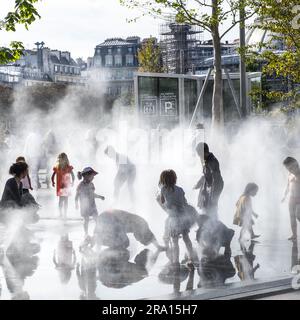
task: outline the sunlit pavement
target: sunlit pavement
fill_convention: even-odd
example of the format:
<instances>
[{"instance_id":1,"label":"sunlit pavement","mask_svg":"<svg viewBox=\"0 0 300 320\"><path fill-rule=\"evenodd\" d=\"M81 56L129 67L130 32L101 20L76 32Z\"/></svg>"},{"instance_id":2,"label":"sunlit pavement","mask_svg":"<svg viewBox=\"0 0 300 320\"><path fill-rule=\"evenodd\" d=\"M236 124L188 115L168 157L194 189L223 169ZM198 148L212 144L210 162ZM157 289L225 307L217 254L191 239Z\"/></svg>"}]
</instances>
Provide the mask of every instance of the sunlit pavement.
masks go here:
<instances>
[{"instance_id":1,"label":"sunlit pavement","mask_svg":"<svg viewBox=\"0 0 300 320\"><path fill-rule=\"evenodd\" d=\"M110 265L96 263L97 253L90 252L84 256L79 249L83 242L83 227L78 212L70 212L69 216L73 219L65 223L58 219L53 219L58 213L54 202L52 219L49 221L49 207L46 214L41 211L41 222L28 228L33 231L33 238L30 243L40 243L40 251L26 258L25 262L14 257L6 258L0 270L1 299L8 299L26 296L32 299L61 299L70 300L83 298L94 299L137 299L161 297L201 288L208 291L222 286L222 278L229 290L232 283L250 284L255 279L262 281L284 277L293 276L292 269L299 262L298 246L282 237L278 240L263 238L249 249L246 255L242 252L236 235L232 243L232 256L228 265L218 266L211 265L205 274L200 277L197 271L189 271L183 264L177 277L174 271L166 269L168 260L164 252L160 253L156 262L152 267L147 265L145 269L139 268L133 259L145 248L130 236L131 242L129 261L126 257L126 253L118 252L119 257L115 257L115 262L111 263L114 253L109 252ZM76 257L76 262L71 259L68 266L62 267L57 267L53 258L55 249L57 255L59 242L67 233L72 245L68 243L66 251L70 253L73 247ZM4 229L0 226L0 237L2 245L6 234ZM299 292L292 294L293 299L299 298ZM234 275L227 272L229 268L234 268ZM184 257L184 247L181 247L181 256ZM193 239L195 230L191 230L191 238ZM94 226L91 222L90 229L92 233ZM148 248L154 253L154 246ZM17 294L25 291L28 295ZM253 268L256 270L253 275Z\"/></svg>"}]
</instances>

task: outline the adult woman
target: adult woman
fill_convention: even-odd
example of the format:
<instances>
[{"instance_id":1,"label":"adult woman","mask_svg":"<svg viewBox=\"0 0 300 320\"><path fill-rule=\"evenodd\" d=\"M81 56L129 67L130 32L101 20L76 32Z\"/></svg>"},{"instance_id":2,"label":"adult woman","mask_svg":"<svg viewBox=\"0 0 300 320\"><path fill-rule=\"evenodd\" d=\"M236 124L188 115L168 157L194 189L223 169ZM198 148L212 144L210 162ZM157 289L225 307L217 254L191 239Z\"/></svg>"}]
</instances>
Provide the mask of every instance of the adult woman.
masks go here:
<instances>
[{"instance_id":1,"label":"adult woman","mask_svg":"<svg viewBox=\"0 0 300 320\"><path fill-rule=\"evenodd\" d=\"M12 217L12 211L19 209L26 208L26 213L23 217L24 221L31 223L37 222L38 220L37 209L38 211L39 205L34 201L32 201L25 196L23 196L23 186L21 180L25 178L28 174L28 165L24 162L19 162L14 164L10 167L9 172L13 177L7 180L2 196L0 203L0 221L6 223L7 223L10 217Z\"/></svg>"}]
</instances>

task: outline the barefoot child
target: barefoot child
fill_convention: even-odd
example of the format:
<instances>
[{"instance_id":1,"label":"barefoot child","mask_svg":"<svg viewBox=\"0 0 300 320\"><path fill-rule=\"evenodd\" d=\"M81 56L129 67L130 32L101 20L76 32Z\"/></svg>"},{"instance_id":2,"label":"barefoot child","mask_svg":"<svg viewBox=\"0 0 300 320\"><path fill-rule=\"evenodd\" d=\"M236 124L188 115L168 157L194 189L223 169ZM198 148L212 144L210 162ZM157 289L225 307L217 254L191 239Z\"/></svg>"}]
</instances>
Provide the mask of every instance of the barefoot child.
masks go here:
<instances>
[{"instance_id":1,"label":"barefoot child","mask_svg":"<svg viewBox=\"0 0 300 320\"><path fill-rule=\"evenodd\" d=\"M127 183L128 187L129 195L133 204L135 201L135 195L134 184L136 177L136 166L130 161L128 157L117 152L112 146L108 146L104 152L108 157L116 161L117 169L117 174L114 180L114 200L118 200L121 189L125 182Z\"/></svg>"},{"instance_id":2,"label":"barefoot child","mask_svg":"<svg viewBox=\"0 0 300 320\"><path fill-rule=\"evenodd\" d=\"M297 218L300 219L300 169L298 161L293 158L289 157L285 159L283 164L289 172L289 176L287 188L282 202L286 200L287 196L290 195L289 200L290 222L291 222L292 236L288 239L292 241L297 241Z\"/></svg>"},{"instance_id":3,"label":"barefoot child","mask_svg":"<svg viewBox=\"0 0 300 320\"><path fill-rule=\"evenodd\" d=\"M98 218L98 213L95 200L97 198L105 201L105 197L95 194L95 187L92 182L94 178L98 173L88 166L87 168L77 174L80 181L83 177L83 181L78 185L75 200L77 210L79 207L79 201L80 203L80 207L81 215L84 220L84 231L86 236L88 236L88 232L89 218L92 217L96 222L97 216Z\"/></svg>"},{"instance_id":4,"label":"barefoot child","mask_svg":"<svg viewBox=\"0 0 300 320\"><path fill-rule=\"evenodd\" d=\"M179 243L178 245L179 237L182 235L184 241L188 252L188 265L193 265L193 250L192 243L189 236L190 229L192 225L191 216L189 213L191 210L192 215L194 214L191 206L188 205L183 189L176 185L177 179L176 173L172 170L168 170L161 173L159 184L161 190L157 200L161 207L169 214L165 224L165 230L164 239L167 247L169 247L169 242L171 242L172 248L172 263L179 264Z\"/></svg>"},{"instance_id":5,"label":"barefoot child","mask_svg":"<svg viewBox=\"0 0 300 320\"><path fill-rule=\"evenodd\" d=\"M59 198L59 207L60 217L66 219L67 215L68 207L68 198L71 194L71 187L73 186L75 178L73 171L73 167L70 165L68 157L65 153L61 153L58 157L56 166L53 169L53 174L51 179L52 181L52 186L55 187L55 175L56 177L56 191Z\"/></svg>"},{"instance_id":6,"label":"barefoot child","mask_svg":"<svg viewBox=\"0 0 300 320\"><path fill-rule=\"evenodd\" d=\"M253 211L252 206L252 202L251 197L255 197L257 193L259 188L258 187L255 183L249 183L246 187L244 192L240 198L239 199L236 206L237 206L236 212L234 218L233 225L237 225L242 227L240 235L240 239L244 236L245 232L249 232L252 240L253 239L257 238L260 236L254 234L253 227L254 224L253 217L258 218L258 215Z\"/></svg>"}]
</instances>

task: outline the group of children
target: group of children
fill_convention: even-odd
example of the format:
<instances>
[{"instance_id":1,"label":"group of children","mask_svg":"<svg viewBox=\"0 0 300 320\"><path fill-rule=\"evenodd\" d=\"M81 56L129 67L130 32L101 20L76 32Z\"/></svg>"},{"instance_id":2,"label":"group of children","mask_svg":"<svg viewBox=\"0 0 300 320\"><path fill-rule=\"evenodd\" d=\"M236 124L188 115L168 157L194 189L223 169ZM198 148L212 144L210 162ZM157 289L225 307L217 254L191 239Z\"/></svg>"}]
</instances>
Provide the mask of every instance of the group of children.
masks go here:
<instances>
[{"instance_id":1,"label":"group of children","mask_svg":"<svg viewBox=\"0 0 300 320\"><path fill-rule=\"evenodd\" d=\"M188 265L192 265L194 260L194 253L192 244L189 234L191 228L197 221L199 214L187 201L183 189L177 185L177 176L174 170L165 170L160 174L159 185L160 190L157 200L159 204L168 215L165 224L164 240L166 252L171 252L171 259L173 263L179 263L179 238L182 238L186 246L188 254ZM30 194L30 190L32 190L30 178L28 172L28 166L25 161L24 157L19 157L11 167L9 173L14 176L7 181L5 187L0 204L0 208L20 208L24 206L26 197L26 204L38 205ZM95 199L105 200L105 197L95 193L94 178L98 174L92 167L87 167L77 174L81 181L77 187L75 199L76 209L79 209L84 220L84 231L87 236L90 217L95 220L99 217ZM72 167L66 154L62 152L58 157L56 165L53 169L52 184L56 189L56 193L59 198L59 207L60 217L67 218L68 201L75 178ZM258 237L253 231L254 219L259 216L253 211L251 198L256 196L259 188L255 183L248 183L244 192L238 201L233 223L242 227L240 239L248 232L252 240ZM289 204L292 230L293 234L290 240L297 240L297 219L300 220L300 168L296 159L289 157L283 162L290 174L288 185L283 201L290 192L290 200ZM204 155L201 159L203 164L210 162L215 169L216 175L208 173L207 169L204 173L203 187L212 189L213 184L206 181L217 181L218 188L215 188L211 203L212 212L217 211L218 201L224 184L220 174L218 161L209 152L208 145L202 144L200 148L204 147ZM120 163L120 156L111 146L104 151L108 155L114 153L117 157L118 172L115 181L117 195L121 185L127 180L130 191L133 192L133 184L136 174L135 167L127 158L124 163ZM205 214L209 216L209 211Z\"/></svg>"}]
</instances>

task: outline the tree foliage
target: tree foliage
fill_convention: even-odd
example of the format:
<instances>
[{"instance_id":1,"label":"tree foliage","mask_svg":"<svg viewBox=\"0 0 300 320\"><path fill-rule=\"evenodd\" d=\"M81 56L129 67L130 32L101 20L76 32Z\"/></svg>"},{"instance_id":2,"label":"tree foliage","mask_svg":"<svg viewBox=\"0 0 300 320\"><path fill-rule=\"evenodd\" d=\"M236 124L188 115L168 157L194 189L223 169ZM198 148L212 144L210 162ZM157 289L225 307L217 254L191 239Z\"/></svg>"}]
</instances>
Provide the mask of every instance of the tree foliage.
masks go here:
<instances>
[{"instance_id":1,"label":"tree foliage","mask_svg":"<svg viewBox=\"0 0 300 320\"><path fill-rule=\"evenodd\" d=\"M140 48L138 52L139 70L141 72L148 72L159 73L163 72L163 69L161 61L161 51L159 47L156 43L156 39L154 38L150 38L143 44L141 50Z\"/></svg>"},{"instance_id":2,"label":"tree foliage","mask_svg":"<svg viewBox=\"0 0 300 320\"><path fill-rule=\"evenodd\" d=\"M186 23L199 26L204 30L208 31L212 37L214 49L214 86L212 102L212 121L213 127L222 126L224 121L223 100L223 90L222 69L221 54L222 56L221 43L222 39L236 26L241 22L239 14L241 9L248 8L245 12L245 19L249 18L255 14L255 8L249 0L119 0L121 4L130 8L139 8L143 13L143 15L149 14L158 17L165 18L171 15L175 15L176 22L181 23Z\"/></svg>"},{"instance_id":3,"label":"tree foliage","mask_svg":"<svg viewBox=\"0 0 300 320\"><path fill-rule=\"evenodd\" d=\"M258 13L261 17L259 22L256 26L256 28L267 31L270 36L267 42L260 44L260 52L249 48L251 59L263 61L262 70L264 76L280 79L283 85L281 90L263 90L263 96L273 102L277 101L290 102L294 103L294 97L298 97L300 78L300 0L260 0L256 2ZM277 44L282 44L281 48Z\"/></svg>"},{"instance_id":4,"label":"tree foliage","mask_svg":"<svg viewBox=\"0 0 300 320\"><path fill-rule=\"evenodd\" d=\"M7 13L7 15L0 22L0 31L10 31L15 32L17 25L23 25L28 30L29 25L31 25L36 19L41 18L36 8L36 3L40 0L14 0L15 3L13 11ZM19 59L24 49L22 42L12 41L9 47L0 47L0 63L2 64L13 61Z\"/></svg>"},{"instance_id":5,"label":"tree foliage","mask_svg":"<svg viewBox=\"0 0 300 320\"><path fill-rule=\"evenodd\" d=\"M211 33L214 31L215 26L222 26L227 21L231 21L228 28L227 26L220 35L221 39L225 37L236 25L240 23L239 13L241 6L248 7L246 14L246 20L255 14L252 9L254 8L252 1L246 0L119 0L121 4L129 8L137 8L141 10L143 16L147 14L161 18L167 18L171 15L175 14L177 23L187 23L200 26L205 30Z\"/></svg>"}]
</instances>

